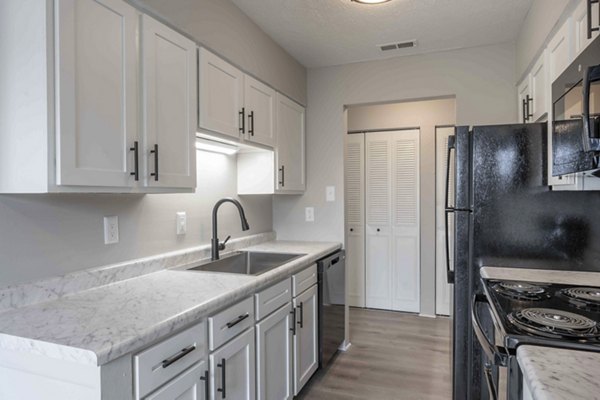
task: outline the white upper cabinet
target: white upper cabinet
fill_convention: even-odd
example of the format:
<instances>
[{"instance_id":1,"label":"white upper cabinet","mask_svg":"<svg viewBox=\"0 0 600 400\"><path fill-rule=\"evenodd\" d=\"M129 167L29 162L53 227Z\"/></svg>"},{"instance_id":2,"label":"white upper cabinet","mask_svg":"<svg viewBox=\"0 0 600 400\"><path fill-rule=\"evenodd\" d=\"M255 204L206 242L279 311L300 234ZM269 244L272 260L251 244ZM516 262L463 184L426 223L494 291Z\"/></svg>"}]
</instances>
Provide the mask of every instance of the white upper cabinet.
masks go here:
<instances>
[{"instance_id":1,"label":"white upper cabinet","mask_svg":"<svg viewBox=\"0 0 600 400\"><path fill-rule=\"evenodd\" d=\"M298 193L304 191L306 183L305 172L305 109L301 106L281 94L277 93L277 112L277 131L276 164L277 168L276 175L276 191L280 193Z\"/></svg>"},{"instance_id":2,"label":"white upper cabinet","mask_svg":"<svg viewBox=\"0 0 600 400\"><path fill-rule=\"evenodd\" d=\"M269 146L275 146L275 101L276 93L272 88L247 75L244 78L244 103L246 118L246 122L244 138L249 141Z\"/></svg>"},{"instance_id":3,"label":"white upper cabinet","mask_svg":"<svg viewBox=\"0 0 600 400\"><path fill-rule=\"evenodd\" d=\"M138 21L136 10L121 0L58 0L56 4L56 88L58 96L56 102L56 154L56 185L125 187L134 185L135 177L129 174L134 170L134 154L129 150L137 139L137 75L136 36Z\"/></svg>"},{"instance_id":4,"label":"white upper cabinet","mask_svg":"<svg viewBox=\"0 0 600 400\"><path fill-rule=\"evenodd\" d=\"M581 0L573 14L573 34L575 56L582 52L592 41L592 40L598 36L599 31L591 31L591 39L588 35L588 28L600 27L600 20L599 22L600 13L598 8L600 3L592 3L591 12L591 26L589 25L588 18L588 0Z\"/></svg>"},{"instance_id":5,"label":"white upper cabinet","mask_svg":"<svg viewBox=\"0 0 600 400\"><path fill-rule=\"evenodd\" d=\"M243 104L244 100L243 94L244 88L244 73L204 48L199 48L199 100L200 104L199 111L199 127L231 137L239 139L245 130L245 112Z\"/></svg>"},{"instance_id":6,"label":"white upper cabinet","mask_svg":"<svg viewBox=\"0 0 600 400\"><path fill-rule=\"evenodd\" d=\"M518 86L518 96L519 118L519 122L525 123L530 122L532 116L530 112L532 99L531 94L530 75L527 75L523 80Z\"/></svg>"},{"instance_id":7,"label":"white upper cabinet","mask_svg":"<svg viewBox=\"0 0 600 400\"><path fill-rule=\"evenodd\" d=\"M566 69L573 59L573 50L571 30L571 21L566 21L549 43L547 48L548 56L548 64L549 88L551 87L551 83Z\"/></svg>"},{"instance_id":8,"label":"white upper cabinet","mask_svg":"<svg viewBox=\"0 0 600 400\"><path fill-rule=\"evenodd\" d=\"M533 67L531 74L531 100L528 105L531 118L528 122L533 122L540 121L542 117L547 116L549 95L550 92L548 82L547 73L546 52L543 52Z\"/></svg>"},{"instance_id":9,"label":"white upper cabinet","mask_svg":"<svg viewBox=\"0 0 600 400\"><path fill-rule=\"evenodd\" d=\"M196 46L192 41L144 14L142 21L143 98L143 151L146 168L145 180L148 186L194 188L196 183L195 143L197 101L196 96Z\"/></svg>"},{"instance_id":10,"label":"white upper cabinet","mask_svg":"<svg viewBox=\"0 0 600 400\"><path fill-rule=\"evenodd\" d=\"M57 0L53 2L39 2L35 5L15 1L3 10L5 19L24 33L19 36L4 38L0 47L0 58L15 59L15 63L6 63L0 70L0 74L13 77L14 83L3 89L6 98L15 99L15 104L0 103L0 118L4 122L0 145L9 155L3 159L3 167L0 171L0 193L97 192L137 193L189 192L196 186L194 141L197 125L197 70L196 47L192 41L141 13L123 0Z\"/></svg>"}]
</instances>

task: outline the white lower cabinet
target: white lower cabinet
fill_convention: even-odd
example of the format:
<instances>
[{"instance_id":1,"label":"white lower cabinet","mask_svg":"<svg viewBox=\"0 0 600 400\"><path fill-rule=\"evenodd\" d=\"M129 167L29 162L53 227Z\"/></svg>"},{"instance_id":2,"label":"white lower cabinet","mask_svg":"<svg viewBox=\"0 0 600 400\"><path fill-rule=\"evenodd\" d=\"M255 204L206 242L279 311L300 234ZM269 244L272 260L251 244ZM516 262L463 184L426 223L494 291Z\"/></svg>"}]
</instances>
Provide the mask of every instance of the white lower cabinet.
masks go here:
<instances>
[{"instance_id":1,"label":"white lower cabinet","mask_svg":"<svg viewBox=\"0 0 600 400\"><path fill-rule=\"evenodd\" d=\"M205 361L200 362L176 378L154 393L144 398L147 400L207 400L207 385L205 373L207 366Z\"/></svg>"},{"instance_id":2,"label":"white lower cabinet","mask_svg":"<svg viewBox=\"0 0 600 400\"><path fill-rule=\"evenodd\" d=\"M295 310L295 320L296 326L293 341L294 371L294 394L297 395L312 376L318 367L318 296L317 285L314 285L294 298L293 303Z\"/></svg>"},{"instance_id":3,"label":"white lower cabinet","mask_svg":"<svg viewBox=\"0 0 600 400\"><path fill-rule=\"evenodd\" d=\"M292 347L293 339L293 321L291 317L292 309L292 304L288 303L256 325L257 361L257 399L262 400L287 400L293 398L293 383L292 379L293 369Z\"/></svg>"},{"instance_id":4,"label":"white lower cabinet","mask_svg":"<svg viewBox=\"0 0 600 400\"><path fill-rule=\"evenodd\" d=\"M254 328L251 328L223 346L218 349L210 355L210 374L211 378L210 391L210 399L255 400L255 353Z\"/></svg>"}]
</instances>

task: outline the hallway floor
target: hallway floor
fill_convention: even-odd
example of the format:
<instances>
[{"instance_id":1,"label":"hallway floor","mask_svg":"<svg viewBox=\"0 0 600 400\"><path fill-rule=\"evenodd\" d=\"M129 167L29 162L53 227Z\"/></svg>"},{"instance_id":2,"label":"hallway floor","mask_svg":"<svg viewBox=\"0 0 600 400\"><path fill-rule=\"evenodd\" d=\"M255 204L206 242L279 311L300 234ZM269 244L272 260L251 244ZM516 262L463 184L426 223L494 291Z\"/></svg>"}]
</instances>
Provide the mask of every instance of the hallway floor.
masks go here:
<instances>
[{"instance_id":1,"label":"hallway floor","mask_svg":"<svg viewBox=\"0 0 600 400\"><path fill-rule=\"evenodd\" d=\"M351 347L347 352L339 354L328 369L317 373L308 384L298 398L302 400L336 400L341 399L360 400L446 400L451 398L450 344L450 320L446 318L428 318L410 314L353 308L350 312Z\"/></svg>"}]
</instances>

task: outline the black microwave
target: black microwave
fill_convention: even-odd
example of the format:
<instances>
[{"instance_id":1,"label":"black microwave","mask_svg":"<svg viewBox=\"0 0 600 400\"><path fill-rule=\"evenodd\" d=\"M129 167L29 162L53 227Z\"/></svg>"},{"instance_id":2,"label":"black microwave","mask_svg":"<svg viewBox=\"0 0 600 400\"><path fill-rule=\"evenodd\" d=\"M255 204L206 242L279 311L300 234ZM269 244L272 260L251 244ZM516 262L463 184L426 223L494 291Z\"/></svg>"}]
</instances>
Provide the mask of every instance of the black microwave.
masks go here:
<instances>
[{"instance_id":1,"label":"black microwave","mask_svg":"<svg viewBox=\"0 0 600 400\"><path fill-rule=\"evenodd\" d=\"M571 173L597 170L592 174L600 176L600 47L600 35L592 42L552 84L553 121L552 136L552 150L553 156L552 175L557 176Z\"/></svg>"}]
</instances>

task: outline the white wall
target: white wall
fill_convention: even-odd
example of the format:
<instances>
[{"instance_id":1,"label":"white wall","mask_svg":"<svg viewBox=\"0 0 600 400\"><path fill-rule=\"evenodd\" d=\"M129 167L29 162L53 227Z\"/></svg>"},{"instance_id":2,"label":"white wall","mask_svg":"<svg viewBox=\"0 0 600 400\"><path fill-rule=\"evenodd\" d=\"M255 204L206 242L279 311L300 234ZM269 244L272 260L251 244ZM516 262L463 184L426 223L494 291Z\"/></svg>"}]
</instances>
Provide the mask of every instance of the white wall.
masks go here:
<instances>
[{"instance_id":1,"label":"white wall","mask_svg":"<svg viewBox=\"0 0 600 400\"><path fill-rule=\"evenodd\" d=\"M515 122L517 118L517 109L514 98L515 72L515 44L496 45L458 50L310 70L308 76L307 145L307 192L302 196L274 197L274 227L281 239L292 239L344 241L343 184L343 136L345 132L344 107L349 105L456 96L456 124L486 124ZM325 203L325 188L329 184L337 187L337 202ZM304 209L307 205L315 207L315 222L310 223L304 222ZM434 163L432 148L429 157L423 157L421 163ZM433 314L435 310L422 308L424 314Z\"/></svg>"},{"instance_id":2,"label":"white wall","mask_svg":"<svg viewBox=\"0 0 600 400\"><path fill-rule=\"evenodd\" d=\"M120 195L106 194L0 195L0 286L25 282L75 271L194 246L211 242L211 208L219 198L236 195L237 172L236 157L199 151L197 155L198 190L195 194ZM219 236L222 240L229 234L236 237L272 230L272 196L241 196L251 230L242 233L237 209L232 204L224 204L219 210ZM114 215L119 216L120 243L112 245L103 245L103 216ZM187 211L187 235L179 237L175 234L175 215L177 211Z\"/></svg>"},{"instance_id":3,"label":"white wall","mask_svg":"<svg viewBox=\"0 0 600 400\"><path fill-rule=\"evenodd\" d=\"M516 75L518 79L525 74L527 70L541 52L548 36L557 24L561 16L569 5L574 0L534 0L529 12L522 26L517 39L516 54Z\"/></svg>"},{"instance_id":4,"label":"white wall","mask_svg":"<svg viewBox=\"0 0 600 400\"><path fill-rule=\"evenodd\" d=\"M265 33L233 3L228 0L129 0L129 1L159 16L163 19L191 36L196 40L244 70L302 104L306 104L306 69Z\"/></svg>"}]
</instances>

